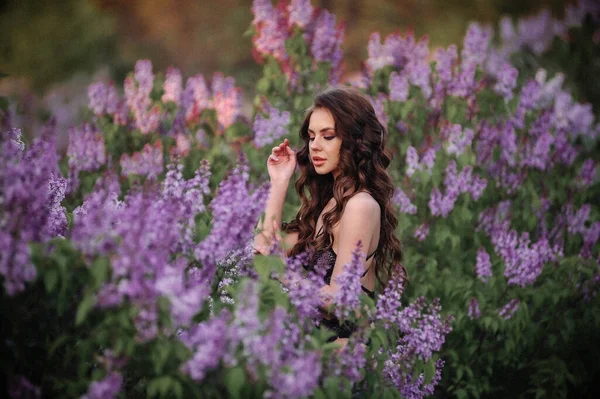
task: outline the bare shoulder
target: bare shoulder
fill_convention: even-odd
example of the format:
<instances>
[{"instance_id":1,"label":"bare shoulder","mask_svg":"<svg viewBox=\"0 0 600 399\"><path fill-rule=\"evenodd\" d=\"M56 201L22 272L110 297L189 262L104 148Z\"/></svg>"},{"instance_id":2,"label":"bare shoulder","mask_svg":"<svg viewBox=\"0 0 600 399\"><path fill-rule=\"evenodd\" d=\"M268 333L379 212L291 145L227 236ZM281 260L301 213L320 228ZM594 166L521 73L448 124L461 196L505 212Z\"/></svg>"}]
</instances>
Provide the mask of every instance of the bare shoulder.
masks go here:
<instances>
[{"instance_id":1,"label":"bare shoulder","mask_svg":"<svg viewBox=\"0 0 600 399\"><path fill-rule=\"evenodd\" d=\"M375 199L367 192L359 192L350 198L346 204L344 212L349 214L354 215L360 214L369 217L379 217L381 210L379 205Z\"/></svg>"}]
</instances>

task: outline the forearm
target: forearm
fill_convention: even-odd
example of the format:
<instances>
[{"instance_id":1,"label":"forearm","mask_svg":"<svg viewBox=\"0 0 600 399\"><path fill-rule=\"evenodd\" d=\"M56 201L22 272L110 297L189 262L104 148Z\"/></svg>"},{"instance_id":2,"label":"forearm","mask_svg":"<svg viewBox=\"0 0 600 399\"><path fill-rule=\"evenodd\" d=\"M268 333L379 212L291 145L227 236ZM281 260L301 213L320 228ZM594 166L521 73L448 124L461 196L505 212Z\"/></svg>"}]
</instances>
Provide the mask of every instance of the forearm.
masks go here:
<instances>
[{"instance_id":1,"label":"forearm","mask_svg":"<svg viewBox=\"0 0 600 399\"><path fill-rule=\"evenodd\" d=\"M255 248L260 252L264 254L267 252L272 243L275 233L275 228L280 229L284 203L289 184L289 180L287 181L280 181L272 182L270 192L266 203L264 223L259 227L261 231L255 236L254 241Z\"/></svg>"},{"instance_id":2,"label":"forearm","mask_svg":"<svg viewBox=\"0 0 600 399\"><path fill-rule=\"evenodd\" d=\"M336 294L336 292L332 286L327 284L322 286L319 290L319 297L321 300L320 309L327 314L329 314L334 303L334 299Z\"/></svg>"}]
</instances>

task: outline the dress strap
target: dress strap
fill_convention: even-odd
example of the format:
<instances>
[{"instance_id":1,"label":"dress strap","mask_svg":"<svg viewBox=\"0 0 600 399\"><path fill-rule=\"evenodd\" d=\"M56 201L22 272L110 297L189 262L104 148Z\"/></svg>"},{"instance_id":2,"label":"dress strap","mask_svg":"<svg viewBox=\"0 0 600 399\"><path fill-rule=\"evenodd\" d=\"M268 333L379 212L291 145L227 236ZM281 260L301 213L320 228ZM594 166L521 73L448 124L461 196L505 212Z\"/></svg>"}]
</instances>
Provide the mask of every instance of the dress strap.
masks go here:
<instances>
[{"instance_id":1,"label":"dress strap","mask_svg":"<svg viewBox=\"0 0 600 399\"><path fill-rule=\"evenodd\" d=\"M376 250L371 253L371 254L366 257L366 260L369 260L369 258L373 257L375 254L377 250L376 248Z\"/></svg>"}]
</instances>

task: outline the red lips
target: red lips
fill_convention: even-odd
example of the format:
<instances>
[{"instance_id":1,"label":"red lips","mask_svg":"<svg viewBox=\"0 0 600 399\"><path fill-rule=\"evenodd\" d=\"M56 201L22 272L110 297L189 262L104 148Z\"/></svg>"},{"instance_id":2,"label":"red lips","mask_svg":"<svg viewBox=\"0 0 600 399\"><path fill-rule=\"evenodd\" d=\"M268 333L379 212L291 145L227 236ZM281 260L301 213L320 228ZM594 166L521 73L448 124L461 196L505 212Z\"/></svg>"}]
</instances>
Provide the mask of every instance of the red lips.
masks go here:
<instances>
[{"instance_id":1,"label":"red lips","mask_svg":"<svg viewBox=\"0 0 600 399\"><path fill-rule=\"evenodd\" d=\"M314 166L322 166L325 162L326 160L320 157L313 157L312 160Z\"/></svg>"}]
</instances>

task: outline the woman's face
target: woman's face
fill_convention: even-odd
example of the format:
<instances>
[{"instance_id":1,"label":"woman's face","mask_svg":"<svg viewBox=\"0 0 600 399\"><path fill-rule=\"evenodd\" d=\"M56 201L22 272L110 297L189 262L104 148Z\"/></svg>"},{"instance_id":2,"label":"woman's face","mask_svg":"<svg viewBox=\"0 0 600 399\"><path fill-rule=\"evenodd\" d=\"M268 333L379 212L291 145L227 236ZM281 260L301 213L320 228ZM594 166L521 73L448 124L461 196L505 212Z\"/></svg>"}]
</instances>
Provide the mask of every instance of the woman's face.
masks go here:
<instances>
[{"instance_id":1,"label":"woman's face","mask_svg":"<svg viewBox=\"0 0 600 399\"><path fill-rule=\"evenodd\" d=\"M308 131L309 137L309 151L310 159L314 166L317 173L321 175L332 173L335 179L339 173L338 167L340 155L340 150L342 142L341 136L335 130L335 122L330 112L324 108L317 108L312 113L310 118Z\"/></svg>"}]
</instances>

